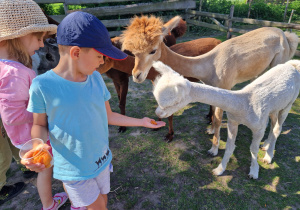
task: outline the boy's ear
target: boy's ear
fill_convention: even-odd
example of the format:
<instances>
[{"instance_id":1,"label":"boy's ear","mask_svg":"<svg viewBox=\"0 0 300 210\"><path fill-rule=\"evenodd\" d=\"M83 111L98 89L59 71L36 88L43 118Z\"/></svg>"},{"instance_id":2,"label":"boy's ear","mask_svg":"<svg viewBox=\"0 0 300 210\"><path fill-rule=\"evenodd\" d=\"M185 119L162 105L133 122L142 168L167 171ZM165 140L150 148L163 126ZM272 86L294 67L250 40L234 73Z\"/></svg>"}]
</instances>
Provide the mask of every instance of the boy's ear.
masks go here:
<instances>
[{"instance_id":1,"label":"boy's ear","mask_svg":"<svg viewBox=\"0 0 300 210\"><path fill-rule=\"evenodd\" d=\"M70 51L70 55L72 59L76 60L80 57L79 56L81 49L77 46L73 46L71 47L69 53Z\"/></svg>"}]
</instances>

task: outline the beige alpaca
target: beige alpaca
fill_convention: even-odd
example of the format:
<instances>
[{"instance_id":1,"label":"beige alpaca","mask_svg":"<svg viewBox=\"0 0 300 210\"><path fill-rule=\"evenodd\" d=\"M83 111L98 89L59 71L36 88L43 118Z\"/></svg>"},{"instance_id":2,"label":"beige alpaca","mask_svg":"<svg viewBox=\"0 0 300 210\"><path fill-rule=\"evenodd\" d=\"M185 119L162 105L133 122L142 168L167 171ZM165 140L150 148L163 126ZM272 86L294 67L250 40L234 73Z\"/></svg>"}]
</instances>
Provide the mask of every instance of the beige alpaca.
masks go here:
<instances>
[{"instance_id":1,"label":"beige alpaca","mask_svg":"<svg viewBox=\"0 0 300 210\"><path fill-rule=\"evenodd\" d=\"M251 129L253 136L252 142L250 147L251 157L251 164L249 178L258 179L259 166L257 162L257 155L259 150L259 146L265 132L269 117L271 120L271 127L269 135L263 146L267 151L264 158L264 162L271 163L276 141L282 129L282 125L299 93L300 87L300 60L291 60L284 64L280 64L274 67L241 90L236 91L226 90L202 84L191 82L185 79L169 67L160 62L154 62L153 67L163 75L155 81L153 93L159 106L156 110L157 117L167 117L192 102L200 102L216 106L226 111L228 119L228 127L227 125L228 134L225 152L223 159L217 168L212 171L216 175L221 175L226 168L228 162L235 149L235 142L238 130L238 125L242 124Z\"/></svg>"},{"instance_id":2,"label":"beige alpaca","mask_svg":"<svg viewBox=\"0 0 300 210\"><path fill-rule=\"evenodd\" d=\"M195 57L190 57L182 56L170 50L162 41L164 36L167 35L169 30L176 26L181 17L177 16L164 25L160 18L143 16L141 17L135 17L122 35L121 41L123 42L122 49L131 51L135 56L135 65L132 71L134 81L139 83L144 81L153 62L158 60L168 65L177 72L186 77L191 77L196 78L209 85L226 89L231 89L235 84L243 82L256 77L261 74L268 68L287 61L293 56L298 45L298 35L283 31L277 28L269 27L260 28L226 41L220 44L211 51L203 55ZM213 155L217 155L220 136L220 127L224 111L217 107L215 110L212 126L207 133L214 134L212 147L208 152Z\"/></svg>"}]
</instances>

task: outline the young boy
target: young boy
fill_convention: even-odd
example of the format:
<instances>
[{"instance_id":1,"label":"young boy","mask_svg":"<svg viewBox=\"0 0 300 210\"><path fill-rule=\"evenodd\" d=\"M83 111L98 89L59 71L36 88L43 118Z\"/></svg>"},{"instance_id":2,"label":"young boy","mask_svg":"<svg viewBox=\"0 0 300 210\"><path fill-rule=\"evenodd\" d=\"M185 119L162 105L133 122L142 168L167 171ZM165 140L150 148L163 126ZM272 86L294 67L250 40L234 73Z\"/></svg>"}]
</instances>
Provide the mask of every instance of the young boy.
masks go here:
<instances>
[{"instance_id":1,"label":"young boy","mask_svg":"<svg viewBox=\"0 0 300 210\"><path fill-rule=\"evenodd\" d=\"M87 209L106 209L107 203L107 194L110 190L110 175L109 166L112 159L112 154L109 148L108 135L108 125L131 126L142 126L152 128L158 128L164 126L165 122L157 122L157 125L152 124L149 118L138 119L128 117L112 112L108 101L111 97L100 74L95 70L99 65L104 63L103 54L113 59L125 59L128 55L112 46L108 32L104 25L93 15L82 12L75 12L68 15L58 26L57 39L59 46L60 60L58 66L34 79L30 89L30 100L28 106L28 111L33 112L32 138L40 138L46 140L49 131L54 160L54 178L62 180L66 191L74 207L87 207ZM25 165L32 170L39 171L44 170L44 165L26 163Z\"/></svg>"}]
</instances>

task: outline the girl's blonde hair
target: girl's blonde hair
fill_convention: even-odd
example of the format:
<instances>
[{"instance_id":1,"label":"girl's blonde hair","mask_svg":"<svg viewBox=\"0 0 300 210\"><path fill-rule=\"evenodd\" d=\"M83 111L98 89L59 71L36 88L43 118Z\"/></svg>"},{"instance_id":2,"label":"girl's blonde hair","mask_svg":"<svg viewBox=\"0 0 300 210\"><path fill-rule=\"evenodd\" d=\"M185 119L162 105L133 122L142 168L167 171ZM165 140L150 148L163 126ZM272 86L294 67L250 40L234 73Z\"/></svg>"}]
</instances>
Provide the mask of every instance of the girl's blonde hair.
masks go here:
<instances>
[{"instance_id":1,"label":"girl's blonde hair","mask_svg":"<svg viewBox=\"0 0 300 210\"><path fill-rule=\"evenodd\" d=\"M24 65L29 68L32 68L32 61L31 57L27 51L27 50L19 38L14 38L16 39L12 39L6 40L6 42L9 58L11 58L16 59L16 60ZM33 35L39 38L40 38L43 36L44 32L34 32Z\"/></svg>"}]
</instances>

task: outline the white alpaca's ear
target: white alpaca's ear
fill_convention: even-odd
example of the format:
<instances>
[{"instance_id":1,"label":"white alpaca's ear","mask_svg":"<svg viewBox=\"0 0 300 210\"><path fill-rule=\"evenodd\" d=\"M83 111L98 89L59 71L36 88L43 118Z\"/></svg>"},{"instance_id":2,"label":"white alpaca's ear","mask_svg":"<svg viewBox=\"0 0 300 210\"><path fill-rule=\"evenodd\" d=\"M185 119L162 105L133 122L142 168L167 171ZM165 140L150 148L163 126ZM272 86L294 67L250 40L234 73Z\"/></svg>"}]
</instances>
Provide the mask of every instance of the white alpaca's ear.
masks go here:
<instances>
[{"instance_id":1,"label":"white alpaca's ear","mask_svg":"<svg viewBox=\"0 0 300 210\"><path fill-rule=\"evenodd\" d=\"M169 72L170 72L170 66L168 70L168 68L169 67L160 61L154 61L152 65L155 69L156 70L161 74L163 74Z\"/></svg>"},{"instance_id":2,"label":"white alpaca's ear","mask_svg":"<svg viewBox=\"0 0 300 210\"><path fill-rule=\"evenodd\" d=\"M300 71L300 60L290 60L285 63L288 64L289 64L293 66L299 71Z\"/></svg>"},{"instance_id":3,"label":"white alpaca's ear","mask_svg":"<svg viewBox=\"0 0 300 210\"><path fill-rule=\"evenodd\" d=\"M158 72L162 74L162 75L166 73L170 73L180 76L180 74L174 71L172 68L165 64L160 61L154 61L152 65Z\"/></svg>"}]
</instances>

